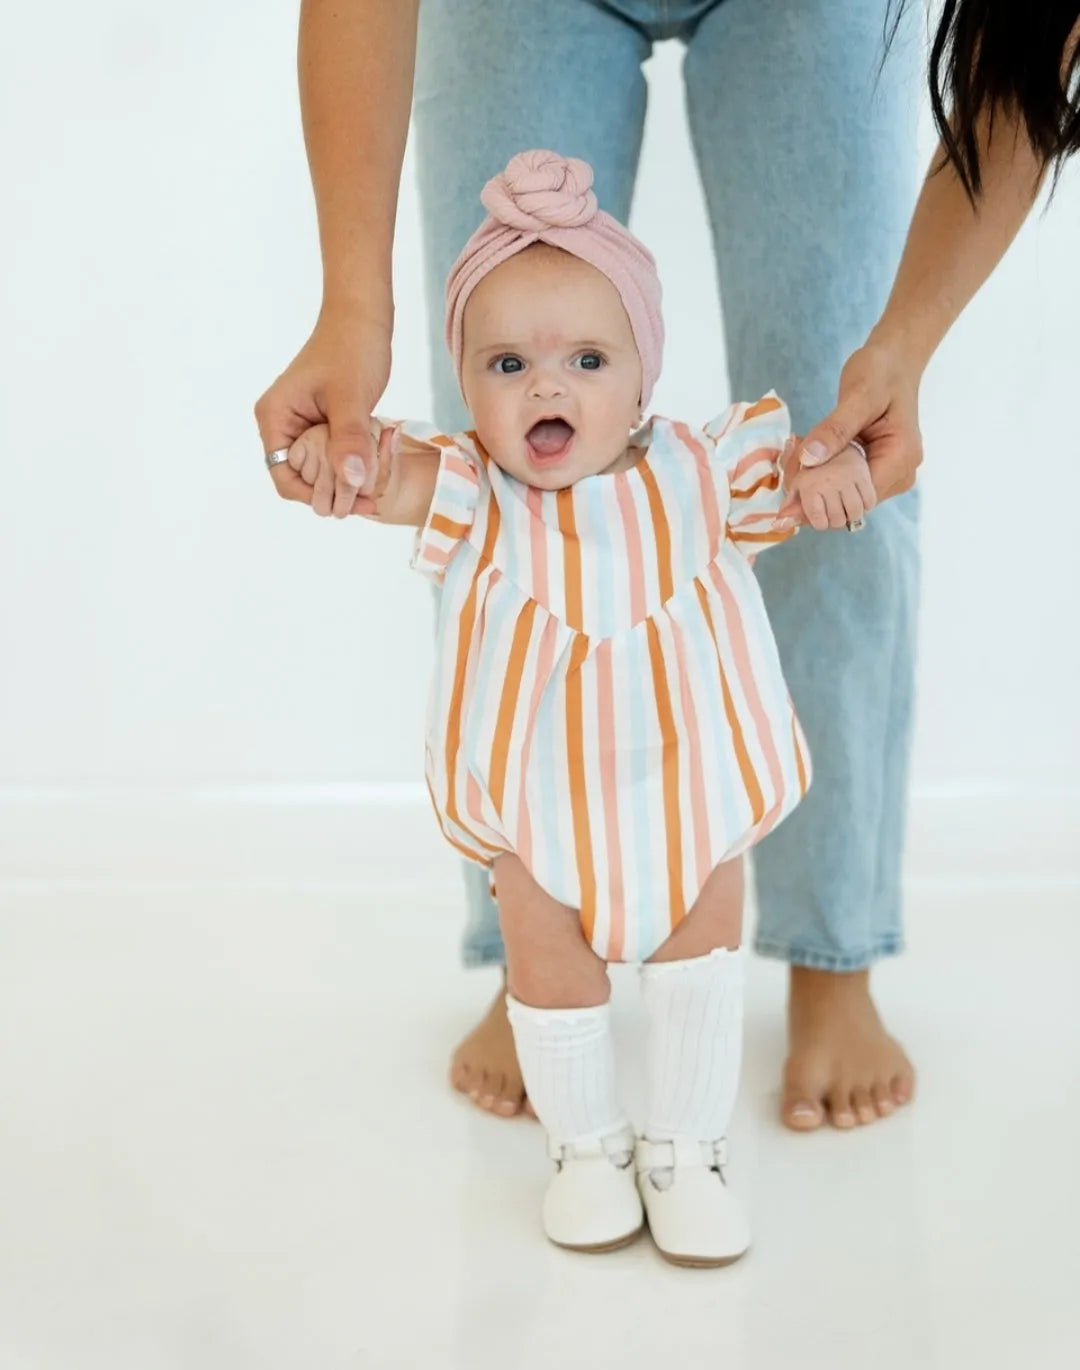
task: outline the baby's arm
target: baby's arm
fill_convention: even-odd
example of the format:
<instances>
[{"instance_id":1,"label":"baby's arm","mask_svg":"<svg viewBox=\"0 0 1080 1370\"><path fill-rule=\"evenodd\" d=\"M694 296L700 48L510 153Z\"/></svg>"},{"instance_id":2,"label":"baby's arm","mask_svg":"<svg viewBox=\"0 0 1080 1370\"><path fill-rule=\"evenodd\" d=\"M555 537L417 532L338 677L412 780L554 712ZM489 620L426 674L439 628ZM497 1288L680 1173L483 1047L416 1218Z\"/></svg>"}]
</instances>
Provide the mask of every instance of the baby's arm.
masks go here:
<instances>
[{"instance_id":1,"label":"baby's arm","mask_svg":"<svg viewBox=\"0 0 1080 1370\"><path fill-rule=\"evenodd\" d=\"M402 434L397 424L379 425L376 472L362 486L351 512L385 523L421 527L425 523L434 493L440 458L439 450ZM289 463L313 489L312 507L319 515L329 514L330 508L325 496L328 491L332 503L334 476L328 453L328 425L318 425L309 429L295 441L289 451Z\"/></svg>"}]
</instances>

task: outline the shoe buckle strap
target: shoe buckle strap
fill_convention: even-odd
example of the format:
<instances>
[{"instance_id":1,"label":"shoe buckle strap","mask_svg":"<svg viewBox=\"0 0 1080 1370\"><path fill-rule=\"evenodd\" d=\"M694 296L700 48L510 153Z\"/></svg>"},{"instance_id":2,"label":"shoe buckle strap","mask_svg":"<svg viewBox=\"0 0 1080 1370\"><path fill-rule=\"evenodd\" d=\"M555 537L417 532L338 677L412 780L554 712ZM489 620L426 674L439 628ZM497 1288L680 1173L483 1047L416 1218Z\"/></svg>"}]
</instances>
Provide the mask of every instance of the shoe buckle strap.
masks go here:
<instances>
[{"instance_id":1,"label":"shoe buckle strap","mask_svg":"<svg viewBox=\"0 0 1080 1370\"><path fill-rule=\"evenodd\" d=\"M627 1153L634 1153L635 1141L632 1130L626 1126L614 1132L596 1137L590 1137L569 1142L561 1142L549 1135L547 1139L549 1158L558 1164L570 1159L597 1159Z\"/></svg>"},{"instance_id":2,"label":"shoe buckle strap","mask_svg":"<svg viewBox=\"0 0 1080 1370\"><path fill-rule=\"evenodd\" d=\"M727 1152L726 1137L709 1142L690 1138L677 1138L656 1142L641 1137L636 1146L636 1167L639 1172L692 1166L708 1168L721 1168L727 1163Z\"/></svg>"}]
</instances>

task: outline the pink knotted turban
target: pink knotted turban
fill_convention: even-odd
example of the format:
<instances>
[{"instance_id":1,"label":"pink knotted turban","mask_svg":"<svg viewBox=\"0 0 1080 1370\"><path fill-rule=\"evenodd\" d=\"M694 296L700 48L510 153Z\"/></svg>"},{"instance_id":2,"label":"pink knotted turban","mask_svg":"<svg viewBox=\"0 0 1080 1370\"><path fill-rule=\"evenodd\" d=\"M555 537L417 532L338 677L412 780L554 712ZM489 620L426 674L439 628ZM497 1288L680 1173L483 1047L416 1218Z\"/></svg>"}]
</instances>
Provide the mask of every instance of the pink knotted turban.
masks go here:
<instances>
[{"instance_id":1,"label":"pink knotted turban","mask_svg":"<svg viewBox=\"0 0 1080 1370\"><path fill-rule=\"evenodd\" d=\"M463 349L462 324L466 302L480 280L499 264L539 240L568 251L601 271L617 288L629 318L643 370L641 404L647 405L660 370L664 337L661 309L661 288L653 256L639 240L610 215L599 209L592 187L593 171L586 162L543 150L529 150L513 157L504 172L486 183L480 198L490 213L465 246L449 274L446 287L446 336L460 387Z\"/></svg>"}]
</instances>

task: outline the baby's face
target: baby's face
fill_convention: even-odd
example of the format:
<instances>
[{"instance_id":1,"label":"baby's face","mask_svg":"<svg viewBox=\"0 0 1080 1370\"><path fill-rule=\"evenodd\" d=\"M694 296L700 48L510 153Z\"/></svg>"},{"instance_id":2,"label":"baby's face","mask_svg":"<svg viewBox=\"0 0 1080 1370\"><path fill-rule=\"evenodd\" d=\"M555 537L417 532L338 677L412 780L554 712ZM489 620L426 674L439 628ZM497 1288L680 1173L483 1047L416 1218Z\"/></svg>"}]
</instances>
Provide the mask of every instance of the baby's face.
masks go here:
<instances>
[{"instance_id":1,"label":"baby's face","mask_svg":"<svg viewBox=\"0 0 1080 1370\"><path fill-rule=\"evenodd\" d=\"M544 489L560 489L588 476L612 469L625 460L629 433L639 420L642 368L630 324L618 292L605 275L577 257L539 243L500 264L481 281L467 301L463 321L462 386L480 442L498 465L521 482Z\"/></svg>"}]
</instances>

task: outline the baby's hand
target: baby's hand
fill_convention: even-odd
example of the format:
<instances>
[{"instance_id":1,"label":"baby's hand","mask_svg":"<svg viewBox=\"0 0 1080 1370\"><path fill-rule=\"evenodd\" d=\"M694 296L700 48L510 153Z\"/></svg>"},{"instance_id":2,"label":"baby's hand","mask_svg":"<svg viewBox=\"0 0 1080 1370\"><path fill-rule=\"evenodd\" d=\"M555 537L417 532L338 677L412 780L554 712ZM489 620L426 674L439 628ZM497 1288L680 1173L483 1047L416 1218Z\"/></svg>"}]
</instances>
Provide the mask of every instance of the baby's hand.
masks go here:
<instances>
[{"instance_id":1,"label":"baby's hand","mask_svg":"<svg viewBox=\"0 0 1080 1370\"><path fill-rule=\"evenodd\" d=\"M813 468L797 468L789 483L784 482L791 498L780 511L780 516L801 517L817 530L840 529L859 522L876 504L877 498L866 459L860 450L850 446L821 466Z\"/></svg>"},{"instance_id":2,"label":"baby's hand","mask_svg":"<svg viewBox=\"0 0 1080 1370\"><path fill-rule=\"evenodd\" d=\"M288 464L312 490L311 507L320 518L332 514L335 490L335 477L328 450L329 428L325 423L307 429L289 448ZM391 476L391 451L394 429L384 428L379 438L377 470L368 474L348 513L370 516L376 514L376 502L385 492Z\"/></svg>"}]
</instances>

